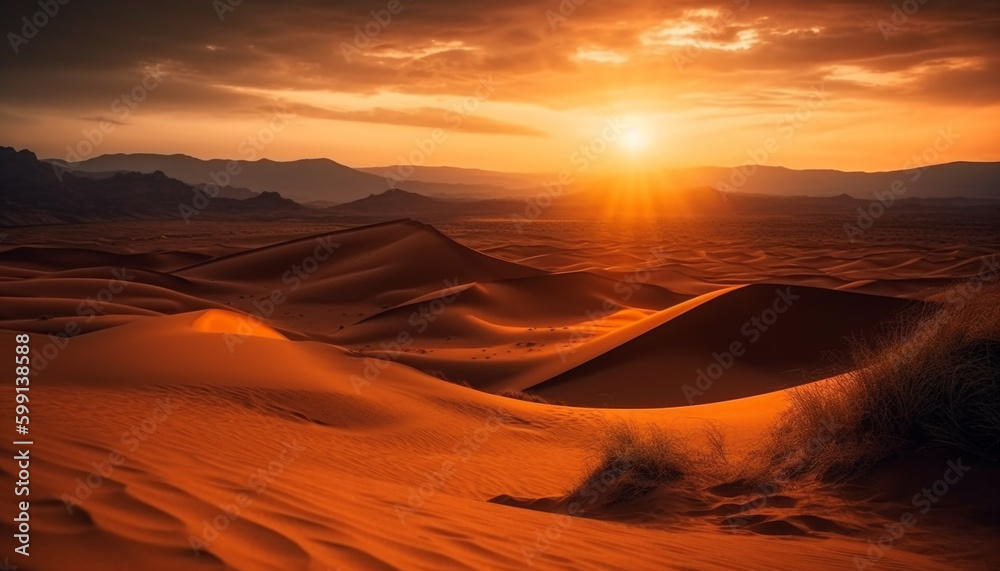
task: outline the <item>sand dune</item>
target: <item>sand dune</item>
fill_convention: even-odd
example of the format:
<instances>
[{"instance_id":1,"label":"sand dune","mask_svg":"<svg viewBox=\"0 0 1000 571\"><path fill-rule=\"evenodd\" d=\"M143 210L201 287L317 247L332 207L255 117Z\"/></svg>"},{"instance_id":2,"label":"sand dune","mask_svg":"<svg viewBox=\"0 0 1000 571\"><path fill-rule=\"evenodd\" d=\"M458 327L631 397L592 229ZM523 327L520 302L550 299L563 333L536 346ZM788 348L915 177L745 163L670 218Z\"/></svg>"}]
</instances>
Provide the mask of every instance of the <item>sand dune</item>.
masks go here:
<instances>
[{"instance_id":1,"label":"sand dune","mask_svg":"<svg viewBox=\"0 0 1000 571\"><path fill-rule=\"evenodd\" d=\"M0 312L0 327L58 335L85 333L124 322L110 318L128 316L149 316L178 313L210 308L225 308L221 304L183 293L177 289L189 289L189 282L177 277L150 271L108 267L67 270L15 281L0 282L0 298L7 301Z\"/></svg>"},{"instance_id":2,"label":"sand dune","mask_svg":"<svg viewBox=\"0 0 1000 571\"><path fill-rule=\"evenodd\" d=\"M477 282L462 288L449 288L414 300L370 317L334 336L334 342L354 345L367 341L389 338L399 331L414 327L411 319L418 322L418 328L427 323L418 340L421 344L438 342L447 337L461 338L457 345L470 342L474 346L496 345L524 338L526 330L544 323L543 329L578 324L591 318L587 315L606 312L609 307L615 312L628 309L652 311L666 308L688 298L657 286L628 283L582 272L575 272L520 278Z\"/></svg>"},{"instance_id":3,"label":"sand dune","mask_svg":"<svg viewBox=\"0 0 1000 571\"><path fill-rule=\"evenodd\" d=\"M894 298L848 293L797 285L757 284L734 289L701 303L642 334L529 388L533 393L574 404L594 406L645 407L681 406L698 402L718 402L781 389L844 372L843 358L849 337L871 335L882 325L896 318L914 303ZM644 379L640 382L626 383L622 379Z\"/></svg>"},{"instance_id":4,"label":"sand dune","mask_svg":"<svg viewBox=\"0 0 1000 571\"><path fill-rule=\"evenodd\" d=\"M37 270L48 272L61 270L94 267L117 267L140 268L148 270L169 270L189 265L205 259L206 255L187 252L165 252L134 254L122 254L79 248L17 247L0 252L0 266Z\"/></svg>"},{"instance_id":5,"label":"sand dune","mask_svg":"<svg viewBox=\"0 0 1000 571\"><path fill-rule=\"evenodd\" d=\"M558 409L486 395L392 365L359 395L343 378L353 358L328 346L296 343L265 335L247 336L245 352L230 356L221 337L239 331L238 316L215 315L209 332L196 325L205 313L158 318L80 337L38 378L45 404L37 414L40 437L51 443L39 458L34 487L44 516L37 527L41 568L57 566L61 552L96 558L114 548L127 567L142 562L142 568L400 568L524 568L530 556L533 566L594 569L662 566L665 558L694 558L712 565L725 565L726 557L705 557L729 542L741 549L741 565L750 569L772 569L774 556L808 556L830 563L845 560L855 547L854 539L827 533L828 540L801 546L762 537L722 535L708 527L666 530L590 519L560 523L560 537L535 555L537 537L557 522L549 514L486 502L497 495L559 495L572 486L579 473L566 467L587 465L596 427L611 411ZM888 569L947 568L920 555L894 550L881 563ZM80 483L111 458L117 449L125 458L96 488ZM758 418L731 419L735 427L751 431L776 404L778 400L755 408ZM699 407L696 416L726 418L731 407L724 403ZM693 416L659 411L658 422ZM433 537L433 543L414 546L413 536ZM430 490L428 497L413 496L421 485ZM73 406L72 422L58 411ZM136 429L144 440L123 438Z\"/></svg>"},{"instance_id":6,"label":"sand dune","mask_svg":"<svg viewBox=\"0 0 1000 571\"><path fill-rule=\"evenodd\" d=\"M598 461L606 426L622 420L671 428L698 448L711 445L705 426L717 427L737 453L752 450L789 402L784 388L842 373L846 335L869 335L934 293L948 278L977 273L987 253L970 248L872 247L873 263L860 251L739 248L731 241L692 240L688 247L665 247L652 259L649 248L573 238L475 238L480 232L456 232L462 244L424 224L402 221L331 232L310 225L302 238L267 230L274 244L261 246L247 230L235 240L199 241L185 250L186 228L148 242L150 253L17 247L0 253L0 350L10 353L15 332L55 333L76 327L32 377L32 436L43 445L32 450L33 569L61 568L68 561L116 559L122 569L549 569L772 568L792 560L823 569L850 569L909 499L887 495L885 481L907 471L918 488L938 465L895 467L858 486L853 497L802 484L768 496L734 485L705 489L667 487L624 507L597 503L578 517L566 516L567 499ZM949 505L876 560L879 569L991 568L998 555L982 541L990 515L956 494ZM120 267L135 277L91 315L79 313L80 303L99 294ZM491 394L505 389L525 391L568 406L523 401ZM734 533L725 522L751 504L747 524ZM723 373L701 388L697 376L715 364ZM991 473L984 469L969 488L985 491ZM51 338L35 335L32 349L44 352ZM887 258L899 259L888 273L874 271ZM736 341L746 350L724 367ZM11 495L1 496L0 508L14 512ZM262 313L275 289L284 298Z\"/></svg>"},{"instance_id":7,"label":"sand dune","mask_svg":"<svg viewBox=\"0 0 1000 571\"><path fill-rule=\"evenodd\" d=\"M320 234L223 256L172 272L177 276L192 281L199 296L268 318L293 337L326 340L338 330L383 310L433 292L483 280L497 280L544 275L543 271L485 255L458 244L429 226L407 220ZM273 299L280 299L276 307Z\"/></svg>"},{"instance_id":8,"label":"sand dune","mask_svg":"<svg viewBox=\"0 0 1000 571\"><path fill-rule=\"evenodd\" d=\"M608 313L599 298L569 314L570 321L561 321L557 303L541 326L527 314L518 321L516 312L490 317L488 304L477 298L488 286L462 292L436 316L430 302L416 303L385 312L344 330L331 340L377 355L392 354L395 360L435 374L491 391L506 389L524 390L558 402L582 406L661 407L723 401L786 388L842 372L849 338L870 336L918 302L802 286L754 285L718 291L654 312L626 308L619 299ZM381 350L377 340L392 339L400 331L414 334L415 340L400 354L398 348ZM799 333L806 324L823 326L806 337ZM788 310L777 314L775 304Z\"/></svg>"},{"instance_id":9,"label":"sand dune","mask_svg":"<svg viewBox=\"0 0 1000 571\"><path fill-rule=\"evenodd\" d=\"M251 283L263 282L276 284L293 282L296 275L291 266L300 263L309 278L301 278L303 286L296 296L329 296L335 299L371 298L372 288L377 288L377 301L400 296L412 297L444 287L446 279L464 283L484 279L502 279L540 275L541 271L481 254L460 245L428 226L408 220L341 231L310 237L207 261L175 272L182 277L213 281L224 280ZM316 262L314 271L310 272L308 258ZM386 291L385 284L392 284L392 289Z\"/></svg>"}]
</instances>

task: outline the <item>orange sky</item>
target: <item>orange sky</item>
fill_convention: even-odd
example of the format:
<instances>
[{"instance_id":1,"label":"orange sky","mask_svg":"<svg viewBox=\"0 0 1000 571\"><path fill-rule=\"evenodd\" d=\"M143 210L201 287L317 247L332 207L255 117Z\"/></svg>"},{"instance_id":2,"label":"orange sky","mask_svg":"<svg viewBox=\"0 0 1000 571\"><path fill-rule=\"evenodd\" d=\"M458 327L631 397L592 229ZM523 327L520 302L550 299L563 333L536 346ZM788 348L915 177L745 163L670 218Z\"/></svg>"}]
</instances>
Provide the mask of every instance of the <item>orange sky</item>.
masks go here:
<instances>
[{"instance_id":1,"label":"orange sky","mask_svg":"<svg viewBox=\"0 0 1000 571\"><path fill-rule=\"evenodd\" d=\"M201 157L293 159L324 156L355 167L417 162L512 171L551 171L578 167L580 145L590 148L589 169L600 170L640 164L661 166L734 165L750 160L795 168L896 170L935 141L938 129L950 129L958 137L939 162L1000 160L995 134L1000 130L1000 18L994 2L927 2L908 15L891 3L763 1L685 2L517 1L487 6L428 0L245 2L224 11L221 3L180 1L140 7L117 0L95 5L68 3L29 39L22 19L38 11L37 2L6 3L3 10L8 42L1 60L5 87L0 93L0 144L31 149L43 157L84 158L114 152L183 153ZM607 130L608 121L627 128Z\"/></svg>"}]
</instances>

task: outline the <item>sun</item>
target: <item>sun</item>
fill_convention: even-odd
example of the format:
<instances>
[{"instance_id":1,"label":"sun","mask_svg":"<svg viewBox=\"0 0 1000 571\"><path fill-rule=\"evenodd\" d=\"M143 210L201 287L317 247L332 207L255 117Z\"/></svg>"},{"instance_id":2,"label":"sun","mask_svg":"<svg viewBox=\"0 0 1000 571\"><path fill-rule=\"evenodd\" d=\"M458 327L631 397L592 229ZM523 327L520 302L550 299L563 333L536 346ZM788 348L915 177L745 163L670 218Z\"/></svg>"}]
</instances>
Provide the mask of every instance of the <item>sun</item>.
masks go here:
<instances>
[{"instance_id":1,"label":"sun","mask_svg":"<svg viewBox=\"0 0 1000 571\"><path fill-rule=\"evenodd\" d=\"M623 133L621 144L622 148L626 151L633 154L638 154L645 150L647 143L647 138L644 133L635 128L630 128Z\"/></svg>"}]
</instances>

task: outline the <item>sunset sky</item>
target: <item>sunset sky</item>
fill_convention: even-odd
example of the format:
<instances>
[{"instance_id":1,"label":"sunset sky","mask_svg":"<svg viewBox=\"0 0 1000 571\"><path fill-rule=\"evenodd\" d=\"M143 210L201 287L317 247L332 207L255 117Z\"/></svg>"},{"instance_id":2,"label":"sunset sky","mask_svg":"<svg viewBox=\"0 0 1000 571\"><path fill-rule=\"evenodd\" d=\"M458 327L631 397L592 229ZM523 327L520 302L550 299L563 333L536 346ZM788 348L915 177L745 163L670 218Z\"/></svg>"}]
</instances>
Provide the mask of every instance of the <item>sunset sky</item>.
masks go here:
<instances>
[{"instance_id":1,"label":"sunset sky","mask_svg":"<svg viewBox=\"0 0 1000 571\"><path fill-rule=\"evenodd\" d=\"M930 0L895 3L868 1L801 2L792 0L723 2L508 1L489 4L417 0L314 1L210 0L138 3L119 0L96 2L50 0L59 12L43 16L38 2L3 2L4 44L0 58L0 145L31 149L43 157L72 158L66 146L85 151L80 158L118 152L182 153L202 157L291 159L325 157L356 167L400 163L423 145L427 163L510 171L552 171L567 168L576 149L607 133L608 119L618 118L628 127L595 162L609 169L635 163L660 166L737 165L772 137L780 143L765 164L849 170L894 170L934 142L939 129L951 129L959 138L938 162L1000 160L1000 13L996 1L964 2ZM266 144L248 140L271 125ZM88 151L84 132L101 141ZM130 91L144 98L141 102L121 100ZM35 30L21 18L45 23Z\"/></svg>"}]
</instances>

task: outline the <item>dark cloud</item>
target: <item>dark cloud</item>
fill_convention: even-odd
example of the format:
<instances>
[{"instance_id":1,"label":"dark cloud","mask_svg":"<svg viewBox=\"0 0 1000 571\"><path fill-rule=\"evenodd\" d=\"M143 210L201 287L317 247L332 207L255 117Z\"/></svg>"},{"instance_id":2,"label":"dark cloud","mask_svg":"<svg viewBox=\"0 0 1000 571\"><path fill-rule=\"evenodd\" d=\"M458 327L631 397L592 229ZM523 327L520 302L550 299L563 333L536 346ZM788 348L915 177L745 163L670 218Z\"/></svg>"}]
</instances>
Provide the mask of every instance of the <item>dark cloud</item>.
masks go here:
<instances>
[{"instance_id":1,"label":"dark cloud","mask_svg":"<svg viewBox=\"0 0 1000 571\"><path fill-rule=\"evenodd\" d=\"M625 97L646 98L656 92L663 107L686 101L685 93L752 96L770 89L797 90L823 80L854 97L881 102L902 96L934 103L983 103L1000 97L1000 19L995 0L948 2L929 0L885 39L878 21L891 22L894 2L759 0L740 2L583 2L553 29L546 11L556 12L572 2L516 0L492 4L400 0L401 11L384 27L374 22L373 10L384 20L389 1L245 0L219 18L210 0L135 3L122 0L87 2L72 0L14 52L8 41L0 52L0 71L4 78L0 107L90 116L102 114L113 99L141 79L143 66L160 63L173 73L151 106L230 114L252 113L266 103L245 90L322 90L347 93L467 94L483 74L493 73L502 85L493 100L537 103L554 108L582 107ZM690 35L696 40L732 45L753 34L747 49L706 49L680 68L675 56L687 53L684 45L645 45L642 38L654 30L685 22L716 22ZM426 126L437 111L374 109L363 112L316 108L309 115L344 120ZM1 9L4 33L21 34L22 21L39 11L38 1L6 1ZM480 119L466 128L483 133L538 134L533 128ZM870 85L834 70L845 67L900 80L898 84ZM582 48L623 54L628 60L613 65L576 58ZM378 32L371 37L357 36L365 27ZM729 11L691 15L696 9ZM760 95L757 103L768 106L768 97Z\"/></svg>"},{"instance_id":2,"label":"dark cloud","mask_svg":"<svg viewBox=\"0 0 1000 571\"><path fill-rule=\"evenodd\" d=\"M407 126L448 129L457 128L465 132L489 134L536 136L545 136L544 132L518 125L464 114L448 109L426 108L399 110L376 108L361 110L341 110L302 105L288 105L287 110L297 115L329 120L352 121Z\"/></svg>"}]
</instances>

